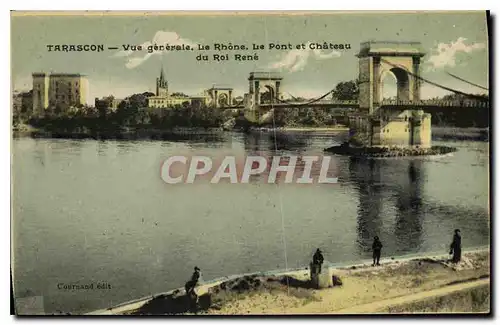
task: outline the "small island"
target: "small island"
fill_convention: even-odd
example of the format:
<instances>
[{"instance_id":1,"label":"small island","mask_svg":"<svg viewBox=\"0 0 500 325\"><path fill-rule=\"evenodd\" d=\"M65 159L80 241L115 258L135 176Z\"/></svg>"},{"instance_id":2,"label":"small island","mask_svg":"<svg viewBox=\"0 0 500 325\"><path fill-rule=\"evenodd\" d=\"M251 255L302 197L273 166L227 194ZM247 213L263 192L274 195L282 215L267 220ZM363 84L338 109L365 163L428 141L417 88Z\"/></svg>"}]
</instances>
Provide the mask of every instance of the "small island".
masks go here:
<instances>
[{"instance_id":1,"label":"small island","mask_svg":"<svg viewBox=\"0 0 500 325\"><path fill-rule=\"evenodd\" d=\"M356 147L349 144L349 142L346 142L341 145L332 147L325 149L325 152L334 153L332 154L353 156L359 158L384 158L399 157L422 156L429 156L449 154L458 150L456 148L444 146L433 146L429 148L411 147L406 148L396 147Z\"/></svg>"}]
</instances>

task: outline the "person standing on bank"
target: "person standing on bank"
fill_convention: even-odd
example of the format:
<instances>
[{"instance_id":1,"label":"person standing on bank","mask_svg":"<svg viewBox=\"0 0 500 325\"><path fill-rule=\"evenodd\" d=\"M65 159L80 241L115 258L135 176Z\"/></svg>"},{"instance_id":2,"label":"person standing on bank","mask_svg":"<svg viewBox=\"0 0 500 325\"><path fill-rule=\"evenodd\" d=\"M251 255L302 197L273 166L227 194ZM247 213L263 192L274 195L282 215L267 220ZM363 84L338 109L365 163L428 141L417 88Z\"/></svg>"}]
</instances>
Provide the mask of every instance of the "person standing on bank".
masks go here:
<instances>
[{"instance_id":1,"label":"person standing on bank","mask_svg":"<svg viewBox=\"0 0 500 325\"><path fill-rule=\"evenodd\" d=\"M200 274L200 269L196 266L195 265L194 271L191 278L185 285L186 295L190 296L193 292L194 294L194 289L198 283L199 280L201 275Z\"/></svg>"},{"instance_id":2,"label":"person standing on bank","mask_svg":"<svg viewBox=\"0 0 500 325\"><path fill-rule=\"evenodd\" d=\"M374 236L374 241L372 245L373 255L373 266L377 265L379 266L380 264L381 250L383 246L378 236Z\"/></svg>"},{"instance_id":3,"label":"person standing on bank","mask_svg":"<svg viewBox=\"0 0 500 325\"><path fill-rule=\"evenodd\" d=\"M450 255L453 254L452 261L454 263L459 263L461 259L461 238L460 231L459 229L455 229L454 233L453 240L450 246Z\"/></svg>"},{"instance_id":4,"label":"person standing on bank","mask_svg":"<svg viewBox=\"0 0 500 325\"><path fill-rule=\"evenodd\" d=\"M317 274L320 274L321 272L321 267L324 261L324 258L320 249L318 248L313 256L313 266L314 264L317 268Z\"/></svg>"}]
</instances>

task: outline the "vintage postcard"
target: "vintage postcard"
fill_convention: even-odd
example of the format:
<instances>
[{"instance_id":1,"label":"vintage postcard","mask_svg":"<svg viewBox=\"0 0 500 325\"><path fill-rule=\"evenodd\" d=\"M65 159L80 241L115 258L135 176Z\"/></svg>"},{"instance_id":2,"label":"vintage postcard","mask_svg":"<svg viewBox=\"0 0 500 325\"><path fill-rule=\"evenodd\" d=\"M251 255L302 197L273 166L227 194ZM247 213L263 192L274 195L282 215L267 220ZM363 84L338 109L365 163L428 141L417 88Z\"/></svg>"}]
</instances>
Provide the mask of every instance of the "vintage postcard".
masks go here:
<instances>
[{"instance_id":1,"label":"vintage postcard","mask_svg":"<svg viewBox=\"0 0 500 325\"><path fill-rule=\"evenodd\" d=\"M490 314L490 96L489 15L487 11L338 12L11 12L12 165L11 272L16 315L281 315L459 313Z\"/></svg>"}]
</instances>

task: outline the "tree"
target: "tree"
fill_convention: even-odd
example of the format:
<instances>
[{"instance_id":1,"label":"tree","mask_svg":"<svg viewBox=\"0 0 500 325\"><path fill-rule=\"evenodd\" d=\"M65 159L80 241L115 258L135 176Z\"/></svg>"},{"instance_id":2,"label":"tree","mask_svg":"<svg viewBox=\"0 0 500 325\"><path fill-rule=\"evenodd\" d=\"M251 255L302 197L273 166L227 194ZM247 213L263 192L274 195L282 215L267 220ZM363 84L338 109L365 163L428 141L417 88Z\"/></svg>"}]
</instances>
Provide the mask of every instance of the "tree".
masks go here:
<instances>
[{"instance_id":1,"label":"tree","mask_svg":"<svg viewBox=\"0 0 500 325\"><path fill-rule=\"evenodd\" d=\"M99 115L99 110L95 107L87 105L83 105L85 106L80 110L83 112L84 116L89 117L98 117Z\"/></svg>"},{"instance_id":2,"label":"tree","mask_svg":"<svg viewBox=\"0 0 500 325\"><path fill-rule=\"evenodd\" d=\"M298 120L299 113L299 109L297 108L275 108L274 111L274 121L275 125L279 127L284 126L293 126L297 124Z\"/></svg>"},{"instance_id":3,"label":"tree","mask_svg":"<svg viewBox=\"0 0 500 325\"><path fill-rule=\"evenodd\" d=\"M305 116L300 119L299 122L301 125L312 126L321 126L325 125L325 124L328 119L328 117L326 113L322 110L310 109L310 108L305 111Z\"/></svg>"},{"instance_id":4,"label":"tree","mask_svg":"<svg viewBox=\"0 0 500 325\"><path fill-rule=\"evenodd\" d=\"M469 97L465 95L453 93L453 94L444 95L441 99L444 100L461 100L468 99ZM488 101L486 100L489 100L489 95L485 94L471 94L471 95L476 97L476 99Z\"/></svg>"},{"instance_id":5,"label":"tree","mask_svg":"<svg viewBox=\"0 0 500 325\"><path fill-rule=\"evenodd\" d=\"M134 94L126 98L119 104L115 114L116 119L119 124L132 124L136 121L143 120L141 117L137 117L141 109L148 107L148 98L155 95L150 92L145 92L141 93Z\"/></svg>"},{"instance_id":6,"label":"tree","mask_svg":"<svg viewBox=\"0 0 500 325\"><path fill-rule=\"evenodd\" d=\"M134 124L145 125L151 123L151 119L149 114L144 110L139 110L134 116L135 120L134 121L133 120Z\"/></svg>"},{"instance_id":7,"label":"tree","mask_svg":"<svg viewBox=\"0 0 500 325\"><path fill-rule=\"evenodd\" d=\"M444 95L442 98L442 100L450 100L448 101L455 100L462 100L466 97L460 94L456 94L454 93L452 94Z\"/></svg>"},{"instance_id":8,"label":"tree","mask_svg":"<svg viewBox=\"0 0 500 325\"><path fill-rule=\"evenodd\" d=\"M334 91L332 93L332 97L333 99L342 100L357 100L359 95L359 91L358 82L357 80L350 80L352 81L342 82L338 83L335 87Z\"/></svg>"}]
</instances>

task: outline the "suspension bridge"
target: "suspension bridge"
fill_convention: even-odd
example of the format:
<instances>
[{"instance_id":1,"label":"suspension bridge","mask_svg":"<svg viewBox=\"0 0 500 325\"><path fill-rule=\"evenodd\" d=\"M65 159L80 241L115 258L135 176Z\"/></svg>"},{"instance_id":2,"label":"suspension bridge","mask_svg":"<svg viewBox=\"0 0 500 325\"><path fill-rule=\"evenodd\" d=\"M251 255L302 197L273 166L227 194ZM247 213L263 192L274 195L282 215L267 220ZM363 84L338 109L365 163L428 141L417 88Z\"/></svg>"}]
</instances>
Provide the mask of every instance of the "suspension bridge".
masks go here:
<instances>
[{"instance_id":1,"label":"suspension bridge","mask_svg":"<svg viewBox=\"0 0 500 325\"><path fill-rule=\"evenodd\" d=\"M357 80L359 91L358 100L337 100L334 95L335 87L316 98L300 101L290 93L291 100L283 100L282 92L283 76L274 72L251 72L249 78L249 90L241 101L220 108L241 111L248 120L261 123L271 121L275 110L290 108L344 109L355 109L349 127L362 138L365 144L371 146L430 146L430 113L451 111L455 112L490 109L489 97L467 93L428 79L421 76L421 59L425 54L419 42L362 42L360 51L357 55L359 63L359 74ZM420 95L423 82L460 96L453 100L422 100ZM397 82L397 94L394 100L382 99L383 79L388 74L392 74ZM446 72L449 77L487 91L487 88L450 73Z\"/></svg>"},{"instance_id":2,"label":"suspension bridge","mask_svg":"<svg viewBox=\"0 0 500 325\"><path fill-rule=\"evenodd\" d=\"M398 98L393 100L373 98L373 105L377 107L416 106L428 109L447 107L462 108L489 108L490 103L487 97L463 92L422 77L418 71L410 71L417 69L414 65L411 70L403 65L394 63L389 59L378 57L379 62L383 63L390 67L389 71L383 71L393 73L398 82ZM266 110L271 108L292 107L353 108L360 108L360 100L338 100L333 97L335 87L316 98L305 100L297 100L298 97L289 93L291 100L285 100L281 99L280 85L283 78L273 72L252 72L249 79L250 83L249 92L246 96L250 94L254 95L255 102L243 100L220 108L229 109ZM438 100L434 99L420 100L420 83L426 83L463 97L459 100ZM410 77L414 79L415 89L414 93L419 94L411 101L405 93L405 87L408 87ZM489 91L486 87L470 82L446 71L446 74L458 80L481 89ZM406 53L399 53L395 51L381 54L380 56L410 56ZM381 79L372 81L370 86L377 88L375 92L380 89ZM360 76L359 80L363 80L363 66L360 64ZM405 44L418 44L413 41ZM260 92L260 87L265 92ZM386 43L397 43L395 42L382 42ZM371 44L380 42L370 42Z\"/></svg>"},{"instance_id":3,"label":"suspension bridge","mask_svg":"<svg viewBox=\"0 0 500 325\"><path fill-rule=\"evenodd\" d=\"M420 77L417 77L422 81L437 85L437 87L447 90L454 94L463 95L462 99L449 100L441 99L411 100L383 99L379 104L380 107L415 106L421 107L427 110L442 108L490 108L490 102L487 96L480 96L473 94L469 94L432 82ZM272 108L286 107L308 107L331 108L360 108L359 100L339 100L334 98L335 87L317 98L305 100L297 100L299 97L289 94L292 99L284 100L275 96L272 100L261 100L258 106L264 110ZM219 108L226 109L245 109L245 105L244 100L240 100L232 105L227 105ZM455 78L483 89L487 90L489 89L466 81L461 78L457 77ZM246 108L252 110L251 106Z\"/></svg>"}]
</instances>

